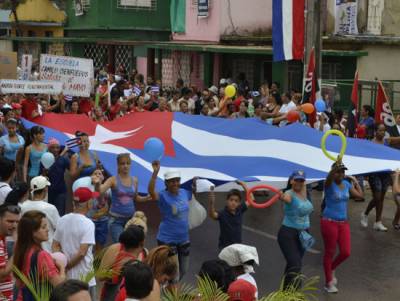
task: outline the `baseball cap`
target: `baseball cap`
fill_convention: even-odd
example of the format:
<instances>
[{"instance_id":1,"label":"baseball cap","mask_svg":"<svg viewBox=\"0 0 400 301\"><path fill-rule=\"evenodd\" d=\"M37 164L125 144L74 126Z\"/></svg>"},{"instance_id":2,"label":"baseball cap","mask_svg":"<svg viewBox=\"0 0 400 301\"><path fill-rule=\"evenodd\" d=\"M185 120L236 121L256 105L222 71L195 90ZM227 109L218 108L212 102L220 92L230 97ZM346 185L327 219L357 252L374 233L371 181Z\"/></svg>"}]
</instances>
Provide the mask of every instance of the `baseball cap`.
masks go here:
<instances>
[{"instance_id":1,"label":"baseball cap","mask_svg":"<svg viewBox=\"0 0 400 301\"><path fill-rule=\"evenodd\" d=\"M21 104L17 103L12 103L11 107L12 105L12 109L21 109L22 108Z\"/></svg>"},{"instance_id":2,"label":"baseball cap","mask_svg":"<svg viewBox=\"0 0 400 301\"><path fill-rule=\"evenodd\" d=\"M49 146L54 145L60 145L60 142L55 138L50 138L48 142L48 144Z\"/></svg>"},{"instance_id":3,"label":"baseball cap","mask_svg":"<svg viewBox=\"0 0 400 301\"><path fill-rule=\"evenodd\" d=\"M343 163L339 163L339 165L336 161L331 167L331 169L342 170L348 170L348 169Z\"/></svg>"},{"instance_id":4,"label":"baseball cap","mask_svg":"<svg viewBox=\"0 0 400 301\"><path fill-rule=\"evenodd\" d=\"M229 300L232 301L252 301L256 300L255 295L257 290L255 286L247 281L242 279L240 279L235 281L230 284L228 290L228 294L230 298Z\"/></svg>"},{"instance_id":5,"label":"baseball cap","mask_svg":"<svg viewBox=\"0 0 400 301\"><path fill-rule=\"evenodd\" d=\"M305 181L306 179L306 175L304 171L298 170L300 171L296 171L292 173L291 178L294 180L301 180Z\"/></svg>"},{"instance_id":6,"label":"baseball cap","mask_svg":"<svg viewBox=\"0 0 400 301\"><path fill-rule=\"evenodd\" d=\"M227 84L227 80L225 78L221 78L219 84L222 85L226 85Z\"/></svg>"},{"instance_id":7,"label":"baseball cap","mask_svg":"<svg viewBox=\"0 0 400 301\"><path fill-rule=\"evenodd\" d=\"M81 187L77 189L76 189L74 193L73 194L74 201L80 202L83 203L88 201L99 196L101 194L98 192L94 192L89 189L90 188L85 187Z\"/></svg>"},{"instance_id":8,"label":"baseball cap","mask_svg":"<svg viewBox=\"0 0 400 301\"><path fill-rule=\"evenodd\" d=\"M181 175L180 171L176 170L174 170L170 169L172 170L167 170L164 174L164 178L165 180L169 180L175 178L180 178L181 176Z\"/></svg>"},{"instance_id":9,"label":"baseball cap","mask_svg":"<svg viewBox=\"0 0 400 301\"><path fill-rule=\"evenodd\" d=\"M41 190L51 185L51 184L46 177L42 176L36 176L38 177L34 177L31 181L31 184L30 184L32 192L39 190Z\"/></svg>"}]
</instances>

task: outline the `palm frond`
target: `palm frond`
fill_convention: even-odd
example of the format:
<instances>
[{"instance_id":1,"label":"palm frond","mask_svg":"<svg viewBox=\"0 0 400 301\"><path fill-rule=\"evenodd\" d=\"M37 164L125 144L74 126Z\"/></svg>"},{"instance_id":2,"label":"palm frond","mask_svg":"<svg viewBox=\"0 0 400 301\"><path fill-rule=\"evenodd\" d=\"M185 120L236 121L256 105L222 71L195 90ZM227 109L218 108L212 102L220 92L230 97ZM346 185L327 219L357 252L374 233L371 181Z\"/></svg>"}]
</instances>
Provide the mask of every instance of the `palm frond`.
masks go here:
<instances>
[{"instance_id":1,"label":"palm frond","mask_svg":"<svg viewBox=\"0 0 400 301\"><path fill-rule=\"evenodd\" d=\"M279 290L271 293L265 297L259 300L262 301L307 301L318 300L318 299L314 292L318 291L317 285L319 281L319 277L314 277L308 278L303 275L300 275L295 278L294 283L286 288L284 288L284 281L282 280ZM296 284L300 283L303 282L302 287L298 288Z\"/></svg>"},{"instance_id":2,"label":"palm frond","mask_svg":"<svg viewBox=\"0 0 400 301\"><path fill-rule=\"evenodd\" d=\"M220 289L215 281L211 280L209 276L204 276L206 277L197 277L198 283L197 282L199 296L201 301L227 301L230 297L226 294Z\"/></svg>"},{"instance_id":3,"label":"palm frond","mask_svg":"<svg viewBox=\"0 0 400 301\"><path fill-rule=\"evenodd\" d=\"M196 290L191 287L190 285L184 284L178 284L180 285L175 285L167 289L164 293L162 297L162 301L193 301L197 295L197 294Z\"/></svg>"},{"instance_id":4,"label":"palm frond","mask_svg":"<svg viewBox=\"0 0 400 301\"><path fill-rule=\"evenodd\" d=\"M33 296L36 301L49 301L52 290L52 286L48 280L46 276L47 274L43 272L42 275L45 275L43 279L35 275L31 272L29 276L27 276L14 265L13 265L12 269L15 274L29 290Z\"/></svg>"}]
</instances>

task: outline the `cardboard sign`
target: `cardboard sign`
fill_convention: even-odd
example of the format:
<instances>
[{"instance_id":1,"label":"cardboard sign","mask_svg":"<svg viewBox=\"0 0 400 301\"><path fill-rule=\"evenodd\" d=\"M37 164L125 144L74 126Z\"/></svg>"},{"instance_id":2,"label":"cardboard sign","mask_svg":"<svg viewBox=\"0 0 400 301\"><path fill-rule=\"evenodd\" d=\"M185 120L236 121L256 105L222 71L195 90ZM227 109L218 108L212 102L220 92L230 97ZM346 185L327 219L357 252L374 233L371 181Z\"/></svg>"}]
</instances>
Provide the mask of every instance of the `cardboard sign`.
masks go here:
<instances>
[{"instance_id":1,"label":"cardboard sign","mask_svg":"<svg viewBox=\"0 0 400 301\"><path fill-rule=\"evenodd\" d=\"M46 54L42 54L40 60L40 80L58 81L63 83L63 91L64 95L89 97L93 89L93 81L94 77L93 64L93 60L73 57L58 56Z\"/></svg>"},{"instance_id":2,"label":"cardboard sign","mask_svg":"<svg viewBox=\"0 0 400 301\"><path fill-rule=\"evenodd\" d=\"M16 79L17 77L17 53L15 52L6 52L0 51L0 79Z\"/></svg>"},{"instance_id":3,"label":"cardboard sign","mask_svg":"<svg viewBox=\"0 0 400 301\"><path fill-rule=\"evenodd\" d=\"M14 80L0 80L0 93L5 94L13 93L22 94L47 94L56 95L61 93L63 85L61 82L43 81L36 81Z\"/></svg>"},{"instance_id":4,"label":"cardboard sign","mask_svg":"<svg viewBox=\"0 0 400 301\"><path fill-rule=\"evenodd\" d=\"M24 80L29 80L31 74L32 68L32 55L28 54L25 54L21 56L21 79Z\"/></svg>"}]
</instances>

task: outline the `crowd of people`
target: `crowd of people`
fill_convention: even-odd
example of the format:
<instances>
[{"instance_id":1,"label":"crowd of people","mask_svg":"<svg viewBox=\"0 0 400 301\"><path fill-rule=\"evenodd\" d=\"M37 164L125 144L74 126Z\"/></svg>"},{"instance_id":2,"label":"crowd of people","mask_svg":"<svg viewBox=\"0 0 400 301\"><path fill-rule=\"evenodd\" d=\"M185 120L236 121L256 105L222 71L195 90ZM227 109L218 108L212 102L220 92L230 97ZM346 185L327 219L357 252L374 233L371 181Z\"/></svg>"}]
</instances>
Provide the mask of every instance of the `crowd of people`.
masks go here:
<instances>
[{"instance_id":1,"label":"crowd of people","mask_svg":"<svg viewBox=\"0 0 400 301\"><path fill-rule=\"evenodd\" d=\"M179 79L173 89L164 88L161 82L148 77L145 85L143 76L135 73L129 76L122 70L112 77L101 70L97 76L96 93L90 98L77 98L64 95L0 95L1 122L0 130L0 291L2 300L33 300L33 295L23 278L35 276L39 282L53 288L51 300L159 300L164 292L178 283L187 272L190 258L189 205L196 190L196 178L190 191L182 188L179 170L168 170L163 176L166 188L157 192L155 183L159 175L160 165L158 161L153 162L153 173L148 185L148 195L138 194L138 178L131 176L131 154L119 154L116 159L117 175L108 175L96 153L90 149L89 136L83 132L76 132L75 136L80 140L78 151L74 153L54 138L44 141L45 131L40 125L25 130L20 119L34 120L38 116L51 112L62 114L85 114L97 122L115 120L131 112L166 111L226 118L242 118L255 117L269 124L280 126L288 124L287 115L292 110L299 111L301 123L308 124L307 116L301 110L302 95L298 92L280 93L278 83L262 85L258 91L251 91L245 77L241 76L236 83L229 79L221 79L218 85L199 91L194 87L188 87ZM357 178L345 175L346 168L339 159L320 186L324 191L320 226L325 248L323 259L325 275L325 290L329 293L338 293L336 270L350 255L350 230L347 211L349 199L364 200L364 179L368 179L372 194L372 200L361 214L361 225L368 228L368 215L374 207L376 211L375 231L388 231L381 221L385 195L392 183L397 209L393 222L394 230L400 230L400 196L399 173L377 173ZM233 189L227 194L226 205L222 210L216 210L214 190L209 190L208 217L219 222L219 258L204 262L198 274L201 277L209 277L234 301L252 301L258 299L258 290L253 267L259 264L257 249L242 243L242 218L250 205L239 190ZM284 218L278 234L278 242L287 264L284 273L284 287L299 287L302 262L305 251L312 246L310 215L314 210L307 187L305 173L300 170L293 172L288 181L288 187L279 194L284 206ZM375 123L371 106L363 106L357 131L359 139L370 139L375 143L394 147L400 142L399 138L385 138L385 126ZM156 239L158 247L146 250L147 218L143 212L136 210L136 203L156 201L162 215ZM328 101L326 111L318 114L315 129L324 132L332 128L346 132L346 119L342 111L331 107ZM42 156L49 152L55 157L54 163L47 170L41 163ZM235 98L229 98L224 95L226 85L235 85L237 93ZM246 184L238 181L243 190L247 190ZM67 198L72 190L72 206Z\"/></svg>"}]
</instances>

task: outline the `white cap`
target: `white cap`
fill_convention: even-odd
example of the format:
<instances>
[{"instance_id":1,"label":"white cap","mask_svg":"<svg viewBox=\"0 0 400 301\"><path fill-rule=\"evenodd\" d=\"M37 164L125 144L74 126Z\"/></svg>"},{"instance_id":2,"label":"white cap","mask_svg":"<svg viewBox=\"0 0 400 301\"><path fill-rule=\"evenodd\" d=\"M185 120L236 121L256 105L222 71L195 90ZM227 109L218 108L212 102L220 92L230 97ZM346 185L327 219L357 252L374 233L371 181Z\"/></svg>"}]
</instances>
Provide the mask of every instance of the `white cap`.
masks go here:
<instances>
[{"instance_id":1,"label":"white cap","mask_svg":"<svg viewBox=\"0 0 400 301\"><path fill-rule=\"evenodd\" d=\"M224 260L229 266L234 267L242 265L251 260L253 260L255 264L259 265L259 259L257 250L255 247L242 244L234 244L224 248L218 255L219 259Z\"/></svg>"},{"instance_id":2,"label":"white cap","mask_svg":"<svg viewBox=\"0 0 400 301\"><path fill-rule=\"evenodd\" d=\"M215 94L218 94L218 88L217 87L213 85L213 87L212 85L209 89L208 87L208 91L209 91Z\"/></svg>"},{"instance_id":3,"label":"white cap","mask_svg":"<svg viewBox=\"0 0 400 301\"><path fill-rule=\"evenodd\" d=\"M164 174L164 178L165 180L169 180L175 178L180 178L181 176L181 175L180 171L176 170L174 170L170 169L172 170L167 170Z\"/></svg>"},{"instance_id":4,"label":"white cap","mask_svg":"<svg viewBox=\"0 0 400 301\"><path fill-rule=\"evenodd\" d=\"M43 176L36 176L38 177L34 177L31 181L31 188L32 192L46 188L46 187L51 185L47 178Z\"/></svg>"},{"instance_id":5,"label":"white cap","mask_svg":"<svg viewBox=\"0 0 400 301\"><path fill-rule=\"evenodd\" d=\"M219 85L223 85L227 84L227 80L225 78L221 78L219 83L221 84Z\"/></svg>"}]
</instances>

